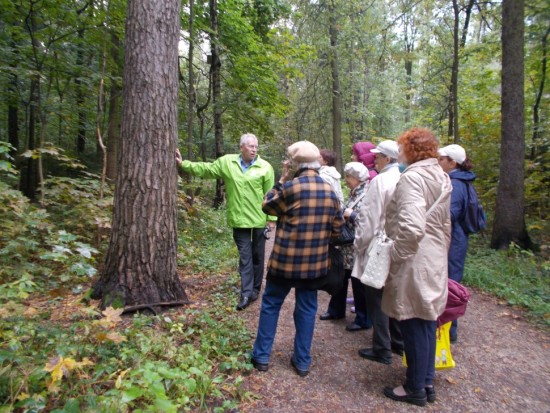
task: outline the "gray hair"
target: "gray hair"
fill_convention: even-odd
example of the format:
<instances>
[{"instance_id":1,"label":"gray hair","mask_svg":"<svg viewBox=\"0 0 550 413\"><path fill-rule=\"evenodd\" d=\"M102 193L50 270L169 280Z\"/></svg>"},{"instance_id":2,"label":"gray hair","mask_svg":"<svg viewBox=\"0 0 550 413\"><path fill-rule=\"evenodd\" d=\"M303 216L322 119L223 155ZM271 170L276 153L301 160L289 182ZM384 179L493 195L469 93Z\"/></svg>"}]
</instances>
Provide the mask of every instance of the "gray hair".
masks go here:
<instances>
[{"instance_id":1,"label":"gray hair","mask_svg":"<svg viewBox=\"0 0 550 413\"><path fill-rule=\"evenodd\" d=\"M319 161L317 159L316 161L304 163L295 163L296 169L296 170L303 169L312 169L317 170L321 168L321 165Z\"/></svg>"},{"instance_id":2,"label":"gray hair","mask_svg":"<svg viewBox=\"0 0 550 413\"><path fill-rule=\"evenodd\" d=\"M258 139L254 134L250 133L246 133L241 136L239 146L241 146L247 142L248 140L252 139L256 140L257 143L258 141Z\"/></svg>"}]
</instances>

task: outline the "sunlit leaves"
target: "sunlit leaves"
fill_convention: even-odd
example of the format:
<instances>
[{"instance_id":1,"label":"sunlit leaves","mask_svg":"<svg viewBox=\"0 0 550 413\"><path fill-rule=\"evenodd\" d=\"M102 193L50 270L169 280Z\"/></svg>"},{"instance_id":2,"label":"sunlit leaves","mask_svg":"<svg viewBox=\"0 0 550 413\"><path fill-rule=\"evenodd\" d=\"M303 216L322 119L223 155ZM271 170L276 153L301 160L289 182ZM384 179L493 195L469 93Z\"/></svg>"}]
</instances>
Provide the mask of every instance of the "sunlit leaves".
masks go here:
<instances>
[{"instance_id":1,"label":"sunlit leaves","mask_svg":"<svg viewBox=\"0 0 550 413\"><path fill-rule=\"evenodd\" d=\"M78 362L71 358L66 358L60 356L50 359L44 368L45 371L50 372L51 376L51 380L47 387L50 392L55 392L59 391L58 385L62 378L69 376L72 370L78 369L82 369L83 367L93 365L93 364L88 358L84 358L82 361Z\"/></svg>"}]
</instances>

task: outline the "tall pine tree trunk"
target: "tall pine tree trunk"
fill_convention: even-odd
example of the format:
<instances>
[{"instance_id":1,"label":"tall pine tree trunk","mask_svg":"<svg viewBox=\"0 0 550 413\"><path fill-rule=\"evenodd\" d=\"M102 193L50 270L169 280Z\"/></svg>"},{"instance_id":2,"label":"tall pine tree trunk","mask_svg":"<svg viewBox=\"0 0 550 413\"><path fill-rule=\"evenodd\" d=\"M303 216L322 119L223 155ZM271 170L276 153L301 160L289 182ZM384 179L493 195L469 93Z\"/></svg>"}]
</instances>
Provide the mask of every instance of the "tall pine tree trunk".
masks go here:
<instances>
[{"instance_id":1,"label":"tall pine tree trunk","mask_svg":"<svg viewBox=\"0 0 550 413\"><path fill-rule=\"evenodd\" d=\"M508 249L510 242L514 242L524 248L530 248L532 245L526 229L524 211L524 164L525 148L524 125L524 0L504 0L502 4L502 78L501 117L502 115L500 178L498 182L494 225L491 242L491 247L497 249Z\"/></svg>"},{"instance_id":2,"label":"tall pine tree trunk","mask_svg":"<svg viewBox=\"0 0 550 413\"><path fill-rule=\"evenodd\" d=\"M123 104L121 138L119 148L119 169L116 181L112 231L103 274L94 287L94 297L102 298L101 306L123 306L172 302L180 302L187 297L177 274L177 168L174 156L177 147L178 47L180 1L129 0L127 10L123 89Z\"/></svg>"}]
</instances>

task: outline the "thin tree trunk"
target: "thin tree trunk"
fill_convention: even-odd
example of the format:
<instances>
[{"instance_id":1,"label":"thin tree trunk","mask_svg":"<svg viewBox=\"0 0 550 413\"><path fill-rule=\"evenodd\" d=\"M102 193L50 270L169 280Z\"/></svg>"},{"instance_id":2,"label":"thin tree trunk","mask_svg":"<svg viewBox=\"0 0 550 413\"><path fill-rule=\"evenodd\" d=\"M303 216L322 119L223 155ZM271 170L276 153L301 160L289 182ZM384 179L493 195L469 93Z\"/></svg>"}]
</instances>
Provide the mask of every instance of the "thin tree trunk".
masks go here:
<instances>
[{"instance_id":1,"label":"thin tree trunk","mask_svg":"<svg viewBox=\"0 0 550 413\"><path fill-rule=\"evenodd\" d=\"M448 136L453 138L454 143L458 143L459 139L458 120L458 79L459 57L459 13L458 0L453 0L454 23L453 28L453 59L451 73L451 83L449 89L449 115Z\"/></svg>"},{"instance_id":2,"label":"thin tree trunk","mask_svg":"<svg viewBox=\"0 0 550 413\"><path fill-rule=\"evenodd\" d=\"M177 146L178 116L178 44L180 24L180 1L176 0L159 2L155 0L129 0L127 8L123 87L123 105L121 139L119 149L119 167L115 189L112 231L103 274L94 286L93 297L102 298L101 307L112 305L118 307L186 300L186 295L177 274L177 168L174 156Z\"/></svg>"},{"instance_id":3,"label":"thin tree trunk","mask_svg":"<svg viewBox=\"0 0 550 413\"><path fill-rule=\"evenodd\" d=\"M193 150L193 122L195 106L195 92L193 64L194 54L194 0L189 0L189 24L188 28L189 32L188 73L188 116L187 133L188 137L187 142L187 158L192 160Z\"/></svg>"},{"instance_id":4,"label":"thin tree trunk","mask_svg":"<svg viewBox=\"0 0 550 413\"><path fill-rule=\"evenodd\" d=\"M219 54L219 48L218 43L219 39L218 32L218 19L217 0L209 0L210 10L210 27L211 31L210 35L211 51L211 65L212 87L212 98L214 114L215 146L216 150L216 158L220 157L224 155L223 131L221 101L221 62ZM223 193L223 180L216 180L216 192L213 204L215 208L219 207L223 202L224 198Z\"/></svg>"},{"instance_id":5,"label":"thin tree trunk","mask_svg":"<svg viewBox=\"0 0 550 413\"><path fill-rule=\"evenodd\" d=\"M524 158L525 154L524 119L524 0L503 0L502 7L502 80L501 113L502 113L500 178L498 182L495 215L491 243L491 247L497 249L507 249L512 241L524 248L531 248L532 244L526 229L524 211Z\"/></svg>"},{"instance_id":6,"label":"thin tree trunk","mask_svg":"<svg viewBox=\"0 0 550 413\"><path fill-rule=\"evenodd\" d=\"M336 26L336 14L334 2L331 2L329 8L329 30L331 53L332 89L332 122L333 150L336 155L336 169L342 170L342 152L341 148L342 144L341 138L342 120L342 99L340 87L339 72L338 49L338 30Z\"/></svg>"},{"instance_id":7,"label":"thin tree trunk","mask_svg":"<svg viewBox=\"0 0 550 413\"><path fill-rule=\"evenodd\" d=\"M110 181L115 181L118 167L117 158L117 151L120 134L120 97L121 89L117 79L120 76L118 72L121 66L120 57L120 41L114 30L111 34L111 56L114 63L109 92L109 107L107 133L107 146L106 176Z\"/></svg>"},{"instance_id":8,"label":"thin tree trunk","mask_svg":"<svg viewBox=\"0 0 550 413\"><path fill-rule=\"evenodd\" d=\"M547 67L547 43L550 32L550 28L548 28L542 38L542 48L541 71L541 77L535 103L533 107L533 126L532 145L530 157L531 160L535 160L538 154L537 148L541 141L542 134L541 131L539 110L544 91ZM545 152L544 148L548 145L543 143L541 153Z\"/></svg>"},{"instance_id":9,"label":"thin tree trunk","mask_svg":"<svg viewBox=\"0 0 550 413\"><path fill-rule=\"evenodd\" d=\"M83 44L84 30L82 29L78 30L79 41L77 47L76 68L78 71L74 81L76 86L76 105L78 117L78 123L76 143L76 149L78 153L82 153L85 151L86 141L86 114L84 106L85 100L81 77L84 64L84 57Z\"/></svg>"}]
</instances>

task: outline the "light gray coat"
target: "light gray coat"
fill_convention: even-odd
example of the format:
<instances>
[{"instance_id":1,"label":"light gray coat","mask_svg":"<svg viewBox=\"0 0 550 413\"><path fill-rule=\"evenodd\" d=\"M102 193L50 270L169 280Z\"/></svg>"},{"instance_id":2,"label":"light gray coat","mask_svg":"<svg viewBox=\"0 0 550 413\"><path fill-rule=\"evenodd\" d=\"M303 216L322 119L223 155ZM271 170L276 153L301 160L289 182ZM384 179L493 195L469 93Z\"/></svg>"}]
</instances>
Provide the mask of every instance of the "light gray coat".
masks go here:
<instances>
[{"instance_id":1,"label":"light gray coat","mask_svg":"<svg viewBox=\"0 0 550 413\"><path fill-rule=\"evenodd\" d=\"M389 316L399 320L418 318L426 320L435 320L445 309L447 297L447 258L451 232L450 207L452 186L448 175L443 172L436 158L430 158L409 165L402 174L387 209L385 229L388 236L394 240L391 252L392 262L389 275L385 285L382 300L382 310ZM444 195L428 217L426 213L438 198L443 191Z\"/></svg>"}]
</instances>

